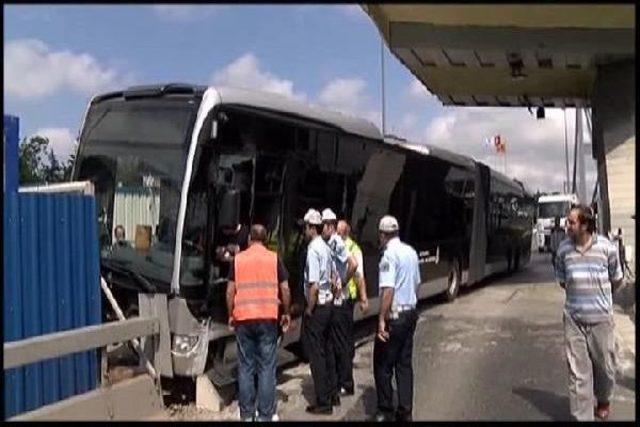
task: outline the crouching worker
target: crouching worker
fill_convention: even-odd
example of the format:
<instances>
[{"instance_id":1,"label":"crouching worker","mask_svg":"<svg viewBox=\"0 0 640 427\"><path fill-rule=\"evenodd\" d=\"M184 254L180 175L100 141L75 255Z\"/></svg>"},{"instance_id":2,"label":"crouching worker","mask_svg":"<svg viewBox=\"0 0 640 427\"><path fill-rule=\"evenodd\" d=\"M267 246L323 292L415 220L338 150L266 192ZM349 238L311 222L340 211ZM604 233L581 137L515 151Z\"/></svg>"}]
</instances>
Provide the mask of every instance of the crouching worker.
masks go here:
<instances>
[{"instance_id":1,"label":"crouching worker","mask_svg":"<svg viewBox=\"0 0 640 427\"><path fill-rule=\"evenodd\" d=\"M289 309L290 303L290 293L288 285L288 273L276 253L269 250L264 246L267 234L264 226L256 224L251 227L248 248L235 256L233 267L230 271L226 297L229 316L229 327L235 329L238 354L238 381L240 416L243 421L267 421L276 420L276 358L278 327L278 305L282 302L283 312L280 322L284 333L288 330L290 323ZM255 382L256 373L258 378L256 391Z\"/></svg>"}]
</instances>

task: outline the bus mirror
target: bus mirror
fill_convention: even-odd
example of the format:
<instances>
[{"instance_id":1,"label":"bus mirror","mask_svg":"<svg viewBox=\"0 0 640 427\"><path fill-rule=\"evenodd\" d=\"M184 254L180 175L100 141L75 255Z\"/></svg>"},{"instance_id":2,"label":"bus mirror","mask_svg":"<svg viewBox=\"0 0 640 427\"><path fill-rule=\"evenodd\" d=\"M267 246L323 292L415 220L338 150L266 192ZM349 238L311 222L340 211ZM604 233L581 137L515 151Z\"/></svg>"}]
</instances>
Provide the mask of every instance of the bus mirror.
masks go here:
<instances>
[{"instance_id":1,"label":"bus mirror","mask_svg":"<svg viewBox=\"0 0 640 427\"><path fill-rule=\"evenodd\" d=\"M240 217L240 192L235 189L226 189L222 194L220 205L218 223L219 227L234 227L239 223Z\"/></svg>"}]
</instances>

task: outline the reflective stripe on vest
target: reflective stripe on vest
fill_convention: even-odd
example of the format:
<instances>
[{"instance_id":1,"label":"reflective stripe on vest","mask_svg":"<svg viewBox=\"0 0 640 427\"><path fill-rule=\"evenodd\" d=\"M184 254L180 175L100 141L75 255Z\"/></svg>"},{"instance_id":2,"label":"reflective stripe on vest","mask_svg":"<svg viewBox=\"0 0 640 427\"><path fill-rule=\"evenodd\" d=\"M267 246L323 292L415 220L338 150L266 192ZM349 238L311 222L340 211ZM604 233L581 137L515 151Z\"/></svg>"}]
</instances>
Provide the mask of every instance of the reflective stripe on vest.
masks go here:
<instances>
[{"instance_id":1,"label":"reflective stripe on vest","mask_svg":"<svg viewBox=\"0 0 640 427\"><path fill-rule=\"evenodd\" d=\"M350 254L352 254L357 259L355 255L362 252L360 248L355 241L348 237L345 242L346 243L346 247ZM351 278L348 283L348 293L349 299L356 299L357 295L357 284L355 278L356 271L354 273L354 277Z\"/></svg>"},{"instance_id":2,"label":"reflective stripe on vest","mask_svg":"<svg viewBox=\"0 0 640 427\"><path fill-rule=\"evenodd\" d=\"M260 319L277 319L279 302L278 295L277 266L277 255L259 244L252 244L248 249L237 254L234 260L236 291L234 302L233 318L237 321Z\"/></svg>"}]
</instances>

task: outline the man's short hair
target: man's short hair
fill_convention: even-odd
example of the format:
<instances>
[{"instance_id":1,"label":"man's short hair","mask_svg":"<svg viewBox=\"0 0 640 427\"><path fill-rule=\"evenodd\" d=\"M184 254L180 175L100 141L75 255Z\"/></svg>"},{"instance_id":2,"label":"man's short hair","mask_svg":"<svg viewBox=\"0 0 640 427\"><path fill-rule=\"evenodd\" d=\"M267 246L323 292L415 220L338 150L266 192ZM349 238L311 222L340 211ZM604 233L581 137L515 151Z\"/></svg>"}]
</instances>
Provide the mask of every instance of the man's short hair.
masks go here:
<instances>
[{"instance_id":1,"label":"man's short hair","mask_svg":"<svg viewBox=\"0 0 640 427\"><path fill-rule=\"evenodd\" d=\"M338 221L337 228L339 227L341 223L343 224L347 234L350 234L351 230L351 229L350 225L348 221L344 219L341 219Z\"/></svg>"},{"instance_id":2,"label":"man's short hair","mask_svg":"<svg viewBox=\"0 0 640 427\"><path fill-rule=\"evenodd\" d=\"M577 211L578 216L578 220L580 224L587 224L587 231L590 233L594 233L596 229L596 225L595 218L593 211L589 206L583 205L576 205L571 209Z\"/></svg>"},{"instance_id":3,"label":"man's short hair","mask_svg":"<svg viewBox=\"0 0 640 427\"><path fill-rule=\"evenodd\" d=\"M379 229L379 233L380 233L386 236L390 239L399 236L399 231L395 231L387 232L380 230Z\"/></svg>"},{"instance_id":4,"label":"man's short hair","mask_svg":"<svg viewBox=\"0 0 640 427\"><path fill-rule=\"evenodd\" d=\"M315 230L318 235L322 234L322 233L324 226L323 224L313 224L307 223L306 226L307 224L310 228L315 229Z\"/></svg>"},{"instance_id":5,"label":"man's short hair","mask_svg":"<svg viewBox=\"0 0 640 427\"><path fill-rule=\"evenodd\" d=\"M266 229L263 225L259 224L254 224L251 226L250 233L250 241L265 243L267 239L267 233Z\"/></svg>"}]
</instances>

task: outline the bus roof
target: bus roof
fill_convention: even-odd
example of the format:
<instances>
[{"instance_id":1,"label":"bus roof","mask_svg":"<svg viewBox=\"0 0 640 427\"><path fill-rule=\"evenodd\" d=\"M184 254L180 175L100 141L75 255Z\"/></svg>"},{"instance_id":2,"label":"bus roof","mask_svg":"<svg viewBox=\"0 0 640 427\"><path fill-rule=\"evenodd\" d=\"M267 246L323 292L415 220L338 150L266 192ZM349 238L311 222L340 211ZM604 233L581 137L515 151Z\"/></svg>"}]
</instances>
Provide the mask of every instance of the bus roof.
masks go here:
<instances>
[{"instance_id":1,"label":"bus roof","mask_svg":"<svg viewBox=\"0 0 640 427\"><path fill-rule=\"evenodd\" d=\"M292 115L318 122L322 122L342 130L347 133L372 139L383 139L380 131L374 124L367 120L350 115L316 106L274 93L221 86L209 88L216 90L220 96L222 104L244 105Z\"/></svg>"},{"instance_id":2,"label":"bus roof","mask_svg":"<svg viewBox=\"0 0 640 427\"><path fill-rule=\"evenodd\" d=\"M110 92L96 96L92 102L99 102L107 99L122 97L126 98L155 97L172 94L191 95L195 97L202 97L206 91L212 90L217 92L223 105L237 105L256 108L298 117L331 126L350 134L372 139L382 139L382 135L378 128L371 122L361 118L323 108L278 94L268 92L224 86L211 87L181 83L136 86L130 87L122 91Z\"/></svg>"},{"instance_id":3,"label":"bus roof","mask_svg":"<svg viewBox=\"0 0 640 427\"><path fill-rule=\"evenodd\" d=\"M427 144L420 144L412 142L399 138L391 136L385 136L384 142L391 145L398 146L402 148L416 152L423 155L432 156L465 168L471 169L475 167L475 161L473 158L452 152L442 148Z\"/></svg>"},{"instance_id":4,"label":"bus roof","mask_svg":"<svg viewBox=\"0 0 640 427\"><path fill-rule=\"evenodd\" d=\"M405 149L413 151L423 155L431 156L448 162L467 169L471 169L475 168L476 163L480 163L471 157L453 152L445 149L428 144L420 144L412 142L393 136L385 136L385 143L401 147ZM529 197L530 193L522 182L511 178L493 169L489 168L493 177L507 185L519 188Z\"/></svg>"},{"instance_id":5,"label":"bus roof","mask_svg":"<svg viewBox=\"0 0 640 427\"><path fill-rule=\"evenodd\" d=\"M538 203L556 202L563 201L567 201L577 203L578 201L577 195L573 194L554 194L552 195L541 195L538 199Z\"/></svg>"}]
</instances>

